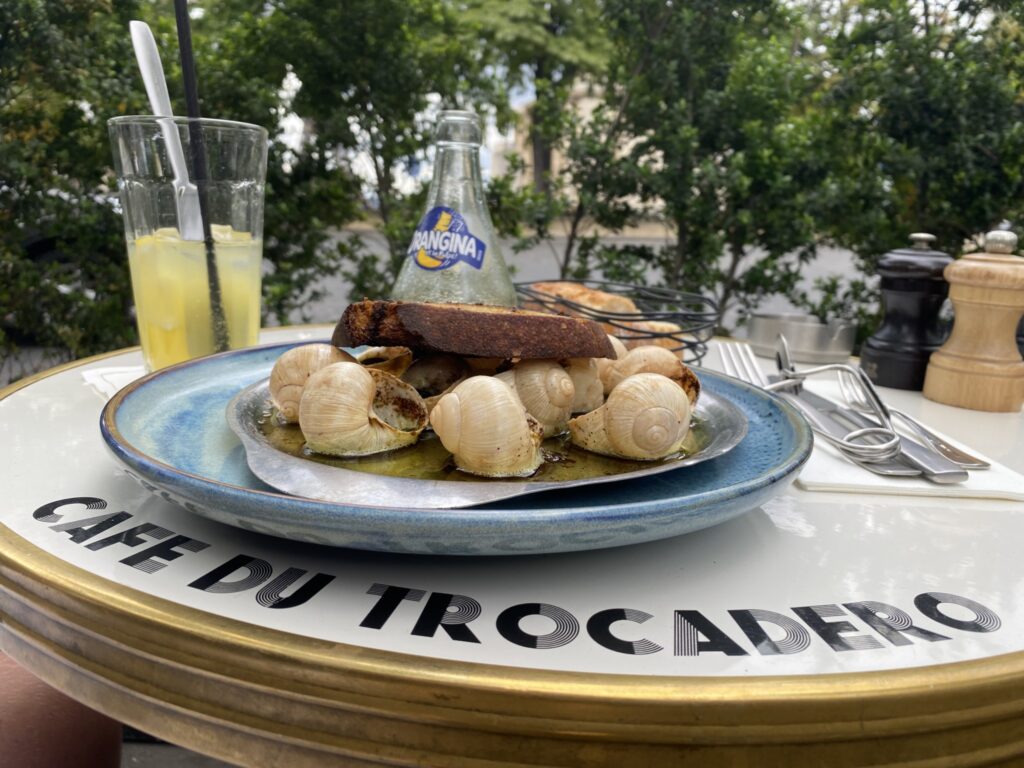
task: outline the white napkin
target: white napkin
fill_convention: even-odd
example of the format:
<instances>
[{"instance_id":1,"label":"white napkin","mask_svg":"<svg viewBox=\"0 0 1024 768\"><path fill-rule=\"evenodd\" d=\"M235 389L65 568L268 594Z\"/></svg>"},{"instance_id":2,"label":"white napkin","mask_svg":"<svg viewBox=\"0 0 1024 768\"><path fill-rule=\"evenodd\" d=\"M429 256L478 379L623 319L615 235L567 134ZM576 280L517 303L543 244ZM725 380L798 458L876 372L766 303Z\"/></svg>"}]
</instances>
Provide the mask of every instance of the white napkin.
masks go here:
<instances>
[{"instance_id":1,"label":"white napkin","mask_svg":"<svg viewBox=\"0 0 1024 768\"><path fill-rule=\"evenodd\" d=\"M145 375L145 368L141 365L117 367L111 366L85 369L81 374L86 384L90 386L102 397L105 402L126 385Z\"/></svg>"},{"instance_id":2,"label":"white napkin","mask_svg":"<svg viewBox=\"0 0 1024 768\"><path fill-rule=\"evenodd\" d=\"M968 470L968 481L955 484L940 484L913 477L889 477L875 474L848 461L835 447L816 437L812 454L795 482L798 486L807 490L819 491L943 497L950 498L976 498L1024 501L1024 476L937 431L931 429L942 437L990 463L992 467L982 470ZM830 382L815 381L813 389L823 395L841 402L838 387Z\"/></svg>"},{"instance_id":3,"label":"white napkin","mask_svg":"<svg viewBox=\"0 0 1024 768\"><path fill-rule=\"evenodd\" d=\"M944 497L953 498L980 498L1024 501L1024 476L997 462L991 462L992 466L984 470L969 470L969 480L956 484L937 484L918 478L901 478L880 476L855 465L843 458L836 448L816 438L814 450L795 483L806 490L820 491Z\"/></svg>"}]
</instances>

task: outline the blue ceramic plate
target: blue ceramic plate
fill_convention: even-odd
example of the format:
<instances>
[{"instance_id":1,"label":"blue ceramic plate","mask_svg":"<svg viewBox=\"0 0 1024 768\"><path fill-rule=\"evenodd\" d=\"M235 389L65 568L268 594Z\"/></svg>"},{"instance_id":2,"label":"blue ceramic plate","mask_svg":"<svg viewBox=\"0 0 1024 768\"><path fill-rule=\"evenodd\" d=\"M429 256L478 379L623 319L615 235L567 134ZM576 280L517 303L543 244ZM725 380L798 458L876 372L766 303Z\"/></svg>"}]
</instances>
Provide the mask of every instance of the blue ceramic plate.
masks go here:
<instances>
[{"instance_id":1,"label":"blue ceramic plate","mask_svg":"<svg viewBox=\"0 0 1024 768\"><path fill-rule=\"evenodd\" d=\"M458 555L483 555L563 552L626 545L684 534L723 522L754 508L786 489L808 457L813 440L805 420L788 405L744 383L703 369L699 374L704 390L736 406L749 422L746 437L728 453L700 464L645 477L592 486L569 488L467 508L421 510L324 501L282 494L256 478L249 469L243 445L229 427L224 414L229 403L241 390L268 376L276 358L294 343L226 352L159 371L124 388L104 407L100 430L113 455L150 488L192 512L234 526L291 539L376 551Z\"/></svg>"}]
</instances>

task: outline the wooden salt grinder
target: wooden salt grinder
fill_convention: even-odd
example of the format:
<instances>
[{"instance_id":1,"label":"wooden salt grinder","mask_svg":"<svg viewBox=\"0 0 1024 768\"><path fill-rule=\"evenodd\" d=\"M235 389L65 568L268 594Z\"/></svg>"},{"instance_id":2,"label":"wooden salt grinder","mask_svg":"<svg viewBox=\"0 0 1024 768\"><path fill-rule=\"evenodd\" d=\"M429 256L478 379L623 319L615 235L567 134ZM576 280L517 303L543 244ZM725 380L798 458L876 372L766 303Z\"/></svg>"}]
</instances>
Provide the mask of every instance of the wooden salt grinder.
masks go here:
<instances>
[{"instance_id":1,"label":"wooden salt grinder","mask_svg":"<svg viewBox=\"0 0 1024 768\"><path fill-rule=\"evenodd\" d=\"M1016 342L1016 330L1024 312L1024 258L1012 255L1017 245L1017 235L1007 231L993 231L986 236L986 253L967 255L945 268L944 276L950 284L949 296L954 306L954 325L948 341L930 357L923 389L924 396L937 402L977 410L996 412L1018 412L1024 404L1024 363Z\"/></svg>"}]
</instances>

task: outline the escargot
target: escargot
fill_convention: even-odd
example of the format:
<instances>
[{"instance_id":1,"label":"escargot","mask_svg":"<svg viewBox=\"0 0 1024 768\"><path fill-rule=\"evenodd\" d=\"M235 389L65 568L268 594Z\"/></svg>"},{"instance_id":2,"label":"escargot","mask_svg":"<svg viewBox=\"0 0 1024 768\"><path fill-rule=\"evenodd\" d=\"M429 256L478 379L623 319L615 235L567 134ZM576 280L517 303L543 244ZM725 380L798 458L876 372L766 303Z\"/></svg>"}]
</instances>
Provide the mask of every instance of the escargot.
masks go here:
<instances>
[{"instance_id":1,"label":"escargot","mask_svg":"<svg viewBox=\"0 0 1024 768\"><path fill-rule=\"evenodd\" d=\"M614 388L603 405L590 413L571 419L568 425L572 442L582 448L600 454L636 460L654 460L666 457L680 450L690 427L691 407L688 397L680 386L663 375L655 373L639 373L625 379Z\"/></svg>"},{"instance_id":2,"label":"escargot","mask_svg":"<svg viewBox=\"0 0 1024 768\"><path fill-rule=\"evenodd\" d=\"M634 348L613 363L608 371L606 382L612 389L625 379L637 373L644 372L659 373L676 382L686 393L691 405L695 404L700 391L700 383L693 371L674 353L663 347L648 345Z\"/></svg>"},{"instance_id":3,"label":"escargot","mask_svg":"<svg viewBox=\"0 0 1024 768\"><path fill-rule=\"evenodd\" d=\"M491 477L527 476L533 473L543 461L541 449L542 429L536 420L528 414L520 399L507 384L495 377L473 376L463 381L441 397L430 413L430 424L446 449L452 453L457 467L469 473Z\"/></svg>"},{"instance_id":4,"label":"escargot","mask_svg":"<svg viewBox=\"0 0 1024 768\"><path fill-rule=\"evenodd\" d=\"M497 374L495 378L508 384L518 396L529 414L539 422L543 429L545 438L563 432L570 416L575 395L575 388L571 377L561 365L551 360L525 360L515 365L511 370Z\"/></svg>"},{"instance_id":5,"label":"escargot","mask_svg":"<svg viewBox=\"0 0 1024 768\"><path fill-rule=\"evenodd\" d=\"M299 405L305 385L310 376L330 364L341 362L354 362L354 358L337 347L323 342L295 347L283 353L276 361L271 372L269 384L270 396L283 421L293 423L298 421Z\"/></svg>"},{"instance_id":6,"label":"escargot","mask_svg":"<svg viewBox=\"0 0 1024 768\"><path fill-rule=\"evenodd\" d=\"M336 456L364 456L414 444L428 422L426 407L416 390L385 371L364 367L358 363L342 362L325 367L309 378L299 406L299 424L309 450Z\"/></svg>"}]
</instances>

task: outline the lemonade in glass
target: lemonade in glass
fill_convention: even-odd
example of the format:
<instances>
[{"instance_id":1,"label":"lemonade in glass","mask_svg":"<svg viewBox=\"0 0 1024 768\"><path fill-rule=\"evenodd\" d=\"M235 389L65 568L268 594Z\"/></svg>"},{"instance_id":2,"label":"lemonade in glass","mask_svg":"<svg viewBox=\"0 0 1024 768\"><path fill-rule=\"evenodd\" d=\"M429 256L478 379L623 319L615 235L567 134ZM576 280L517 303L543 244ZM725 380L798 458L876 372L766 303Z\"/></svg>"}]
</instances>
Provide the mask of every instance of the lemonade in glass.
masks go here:
<instances>
[{"instance_id":1,"label":"lemonade in glass","mask_svg":"<svg viewBox=\"0 0 1024 768\"><path fill-rule=\"evenodd\" d=\"M203 242L182 240L177 229L163 228L128 243L128 256L140 339L147 368L153 370L216 351L209 293L205 246ZM262 242L246 232L236 232L229 227L214 225L212 230L222 304L228 335L228 346L233 349L257 344L260 325L260 302Z\"/></svg>"}]
</instances>

